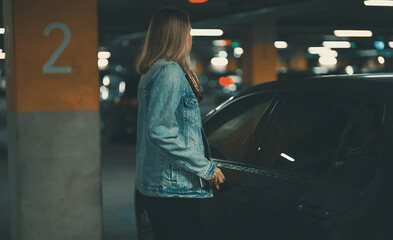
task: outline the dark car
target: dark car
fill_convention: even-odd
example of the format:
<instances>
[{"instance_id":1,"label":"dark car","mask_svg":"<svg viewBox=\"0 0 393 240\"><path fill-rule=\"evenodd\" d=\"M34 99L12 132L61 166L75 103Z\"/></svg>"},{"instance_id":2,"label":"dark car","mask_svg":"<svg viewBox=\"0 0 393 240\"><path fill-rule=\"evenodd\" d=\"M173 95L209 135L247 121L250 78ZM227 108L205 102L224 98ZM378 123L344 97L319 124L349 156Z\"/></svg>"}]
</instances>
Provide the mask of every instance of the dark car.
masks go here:
<instances>
[{"instance_id":1,"label":"dark car","mask_svg":"<svg viewBox=\"0 0 393 240\"><path fill-rule=\"evenodd\" d=\"M393 158L390 153L393 146L393 75L354 75L352 76L335 76L308 78L267 83L250 88L225 102L207 115L203 122L209 141L212 157L226 176L227 182L221 186L220 191L214 191L215 198L200 200L205 239L388 239L392 236L393 212ZM148 220L143 210L143 202L136 200L138 227L141 239L147 239Z\"/></svg>"}]
</instances>

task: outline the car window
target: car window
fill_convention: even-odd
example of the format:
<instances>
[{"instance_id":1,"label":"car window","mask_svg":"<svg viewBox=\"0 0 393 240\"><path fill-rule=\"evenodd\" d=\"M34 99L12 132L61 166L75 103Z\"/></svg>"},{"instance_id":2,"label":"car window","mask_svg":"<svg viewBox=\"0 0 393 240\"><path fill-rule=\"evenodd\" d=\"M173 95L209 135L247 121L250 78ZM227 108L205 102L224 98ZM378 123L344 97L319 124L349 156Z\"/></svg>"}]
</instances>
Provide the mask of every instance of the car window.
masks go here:
<instances>
[{"instance_id":1,"label":"car window","mask_svg":"<svg viewBox=\"0 0 393 240\"><path fill-rule=\"evenodd\" d=\"M247 156L249 155L253 145L252 141L254 136L258 132L257 128L266 110L274 97L274 94L259 94L255 95L249 96L232 103L223 109L214 116L214 121L206 125L206 133L208 137L212 157L227 160L241 162L249 162Z\"/></svg>"},{"instance_id":2,"label":"car window","mask_svg":"<svg viewBox=\"0 0 393 240\"><path fill-rule=\"evenodd\" d=\"M381 112L377 105L369 103L364 106L350 130L348 135L338 156L334 165L332 176L337 180L346 183L363 186L368 185L373 178L376 168L376 166L379 142L379 128L381 120Z\"/></svg>"},{"instance_id":3,"label":"car window","mask_svg":"<svg viewBox=\"0 0 393 240\"><path fill-rule=\"evenodd\" d=\"M266 167L288 170L309 175L320 175L328 171L329 161L357 105L355 101L341 97L323 94L293 93L288 96L278 114L275 116L266 138L261 142L261 150L257 158L257 164Z\"/></svg>"}]
</instances>

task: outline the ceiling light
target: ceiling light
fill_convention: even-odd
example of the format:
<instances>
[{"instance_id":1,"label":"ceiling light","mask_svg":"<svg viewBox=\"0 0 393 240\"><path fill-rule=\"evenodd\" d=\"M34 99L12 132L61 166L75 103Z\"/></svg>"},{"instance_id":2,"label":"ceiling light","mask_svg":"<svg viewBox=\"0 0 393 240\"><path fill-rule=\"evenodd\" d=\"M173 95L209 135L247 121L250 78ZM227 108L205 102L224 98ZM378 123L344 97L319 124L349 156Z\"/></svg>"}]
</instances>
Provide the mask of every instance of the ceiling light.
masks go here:
<instances>
[{"instance_id":1,"label":"ceiling light","mask_svg":"<svg viewBox=\"0 0 393 240\"><path fill-rule=\"evenodd\" d=\"M192 29L191 31L191 35L194 36L221 36L223 35L223 31L220 29Z\"/></svg>"},{"instance_id":2,"label":"ceiling light","mask_svg":"<svg viewBox=\"0 0 393 240\"><path fill-rule=\"evenodd\" d=\"M228 63L228 59L226 58L219 57L215 57L211 59L211 64L215 66L226 66Z\"/></svg>"},{"instance_id":3,"label":"ceiling light","mask_svg":"<svg viewBox=\"0 0 393 240\"><path fill-rule=\"evenodd\" d=\"M337 64L337 59L334 57L321 57L319 58L319 62L321 65L325 65L329 66Z\"/></svg>"},{"instance_id":4,"label":"ceiling light","mask_svg":"<svg viewBox=\"0 0 393 240\"><path fill-rule=\"evenodd\" d=\"M309 53L312 54L320 54L325 52L329 52L332 51L330 48L326 47L309 47L308 50Z\"/></svg>"},{"instance_id":5,"label":"ceiling light","mask_svg":"<svg viewBox=\"0 0 393 240\"><path fill-rule=\"evenodd\" d=\"M204 3L208 1L209 0L189 0L190 3Z\"/></svg>"},{"instance_id":6,"label":"ceiling light","mask_svg":"<svg viewBox=\"0 0 393 240\"><path fill-rule=\"evenodd\" d=\"M0 34L4 34L5 32L5 28L0 28Z\"/></svg>"},{"instance_id":7,"label":"ceiling light","mask_svg":"<svg viewBox=\"0 0 393 240\"><path fill-rule=\"evenodd\" d=\"M337 37L371 37L373 35L371 31L369 30L334 30L334 35Z\"/></svg>"},{"instance_id":8,"label":"ceiling light","mask_svg":"<svg viewBox=\"0 0 393 240\"><path fill-rule=\"evenodd\" d=\"M364 5L367 6L382 6L393 7L393 1L387 0L366 0L365 2L364 0Z\"/></svg>"},{"instance_id":9,"label":"ceiling light","mask_svg":"<svg viewBox=\"0 0 393 240\"><path fill-rule=\"evenodd\" d=\"M98 58L101 59L106 59L110 58L111 54L110 52L106 51L101 51L99 52L98 53Z\"/></svg>"},{"instance_id":10,"label":"ceiling light","mask_svg":"<svg viewBox=\"0 0 393 240\"><path fill-rule=\"evenodd\" d=\"M2 52L1 54L0 52L0 59L5 59L6 55L6 54Z\"/></svg>"},{"instance_id":11,"label":"ceiling light","mask_svg":"<svg viewBox=\"0 0 393 240\"><path fill-rule=\"evenodd\" d=\"M284 49L288 47L288 46L287 42L283 41L275 41L274 44L275 47L279 49Z\"/></svg>"},{"instance_id":12,"label":"ceiling light","mask_svg":"<svg viewBox=\"0 0 393 240\"><path fill-rule=\"evenodd\" d=\"M391 42L388 42L390 48L393 48L393 41L389 41Z\"/></svg>"},{"instance_id":13,"label":"ceiling light","mask_svg":"<svg viewBox=\"0 0 393 240\"><path fill-rule=\"evenodd\" d=\"M351 47L351 43L347 41L325 41L321 44L325 47L332 48L349 48Z\"/></svg>"}]
</instances>

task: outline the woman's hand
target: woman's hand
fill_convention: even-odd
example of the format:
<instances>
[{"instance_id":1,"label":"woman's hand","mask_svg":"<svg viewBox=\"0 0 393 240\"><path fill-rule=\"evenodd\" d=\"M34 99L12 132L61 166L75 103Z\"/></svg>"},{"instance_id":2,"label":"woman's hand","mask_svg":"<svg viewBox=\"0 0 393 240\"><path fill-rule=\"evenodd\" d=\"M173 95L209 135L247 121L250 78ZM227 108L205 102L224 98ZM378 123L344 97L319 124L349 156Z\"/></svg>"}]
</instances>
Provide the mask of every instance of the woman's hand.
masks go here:
<instances>
[{"instance_id":1,"label":"woman's hand","mask_svg":"<svg viewBox=\"0 0 393 240\"><path fill-rule=\"evenodd\" d=\"M221 171L217 166L215 169L215 170L214 174L211 180L210 181L211 184L214 185L215 185L216 189L219 190L219 184L220 184L224 183L225 179L225 177Z\"/></svg>"}]
</instances>

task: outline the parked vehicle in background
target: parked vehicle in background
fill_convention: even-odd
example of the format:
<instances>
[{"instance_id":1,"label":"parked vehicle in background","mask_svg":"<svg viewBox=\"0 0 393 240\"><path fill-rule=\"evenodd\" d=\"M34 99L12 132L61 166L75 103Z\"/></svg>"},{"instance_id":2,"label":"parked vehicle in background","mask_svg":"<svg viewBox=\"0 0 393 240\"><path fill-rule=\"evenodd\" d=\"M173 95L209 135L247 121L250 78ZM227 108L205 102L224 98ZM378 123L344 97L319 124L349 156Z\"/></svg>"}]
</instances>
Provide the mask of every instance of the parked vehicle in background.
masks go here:
<instances>
[{"instance_id":1,"label":"parked vehicle in background","mask_svg":"<svg viewBox=\"0 0 393 240\"><path fill-rule=\"evenodd\" d=\"M137 87L139 79L138 76L124 74L117 72L102 71L100 74L100 107L101 131L103 136L111 141L126 138L133 140L136 138L136 131L137 109L138 104L137 99Z\"/></svg>"},{"instance_id":2,"label":"parked vehicle in background","mask_svg":"<svg viewBox=\"0 0 393 240\"><path fill-rule=\"evenodd\" d=\"M220 191L214 191L215 198L201 200L202 221L206 239L314 239L389 239L392 234L393 210L392 204L393 200L393 163L391 153L391 147L393 143L393 75L371 75L331 76L278 81L259 85L248 89L233 97L209 113L203 122L210 146L213 159L221 169L228 181L220 187ZM141 239L146 239L149 224L143 209L143 204L136 198L136 206L138 229Z\"/></svg>"}]
</instances>

